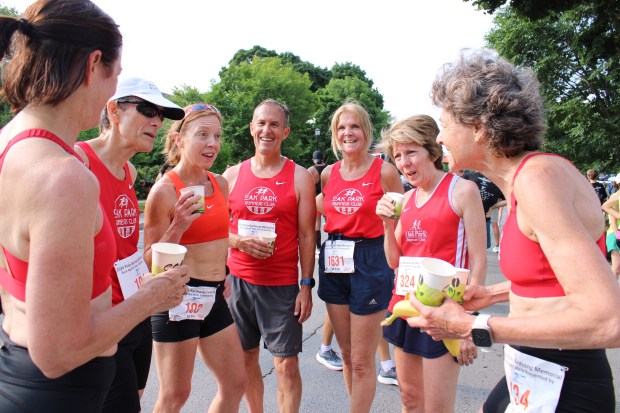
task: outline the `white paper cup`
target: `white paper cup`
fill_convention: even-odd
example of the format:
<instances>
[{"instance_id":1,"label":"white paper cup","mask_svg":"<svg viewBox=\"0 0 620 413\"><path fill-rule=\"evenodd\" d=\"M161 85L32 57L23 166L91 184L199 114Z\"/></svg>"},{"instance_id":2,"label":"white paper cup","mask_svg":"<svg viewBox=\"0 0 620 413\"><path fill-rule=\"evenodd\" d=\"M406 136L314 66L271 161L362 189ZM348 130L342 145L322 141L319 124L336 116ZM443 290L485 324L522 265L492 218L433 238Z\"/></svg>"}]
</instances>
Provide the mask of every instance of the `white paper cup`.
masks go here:
<instances>
[{"instance_id":1,"label":"white paper cup","mask_svg":"<svg viewBox=\"0 0 620 413\"><path fill-rule=\"evenodd\" d=\"M387 194L394 202L394 212L391 218L396 219L400 217L402 211L404 195L400 193L394 192L388 192Z\"/></svg>"},{"instance_id":2,"label":"white paper cup","mask_svg":"<svg viewBox=\"0 0 620 413\"><path fill-rule=\"evenodd\" d=\"M463 301L463 296L466 287L469 283L469 278L470 270L461 268L456 268L456 274L453 278L447 291L447 296L460 303L464 302Z\"/></svg>"},{"instance_id":3,"label":"white paper cup","mask_svg":"<svg viewBox=\"0 0 620 413\"><path fill-rule=\"evenodd\" d=\"M273 254L275 246L275 242L277 235L275 232L267 231L260 231L258 235L261 240L268 243L270 248L270 253Z\"/></svg>"},{"instance_id":4,"label":"white paper cup","mask_svg":"<svg viewBox=\"0 0 620 413\"><path fill-rule=\"evenodd\" d=\"M194 185L196 186L191 186L180 189L180 192L182 196L186 193L190 192L194 194L195 195L200 195L201 199L195 202L196 203L202 202L203 206L197 209L196 212L199 213L204 213L205 209L204 204L204 186L202 185Z\"/></svg>"},{"instance_id":5,"label":"white paper cup","mask_svg":"<svg viewBox=\"0 0 620 413\"><path fill-rule=\"evenodd\" d=\"M184 246L172 243L155 243L151 245L152 255L152 263L151 274L156 275L170 269L180 266L182 263L187 250Z\"/></svg>"},{"instance_id":6,"label":"white paper cup","mask_svg":"<svg viewBox=\"0 0 620 413\"><path fill-rule=\"evenodd\" d=\"M437 258L425 258L420 261L420 274L416 288L416 297L424 304L428 306L441 306L449 286L456 273L455 267L449 263Z\"/></svg>"}]
</instances>

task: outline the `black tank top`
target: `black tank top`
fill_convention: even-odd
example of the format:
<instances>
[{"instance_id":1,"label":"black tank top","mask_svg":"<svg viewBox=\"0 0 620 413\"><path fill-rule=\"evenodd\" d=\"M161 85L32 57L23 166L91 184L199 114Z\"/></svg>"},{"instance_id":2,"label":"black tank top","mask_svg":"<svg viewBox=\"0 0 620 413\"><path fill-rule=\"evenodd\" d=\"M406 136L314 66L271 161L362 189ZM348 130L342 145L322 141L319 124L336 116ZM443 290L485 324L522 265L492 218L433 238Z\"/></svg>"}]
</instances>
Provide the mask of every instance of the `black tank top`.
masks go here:
<instances>
[{"instance_id":1,"label":"black tank top","mask_svg":"<svg viewBox=\"0 0 620 413\"><path fill-rule=\"evenodd\" d=\"M323 164L325 165L315 165L313 166L317 171L319 175L319 180L315 185L316 196L317 194L318 196L321 192L321 184L320 175L327 165Z\"/></svg>"}]
</instances>

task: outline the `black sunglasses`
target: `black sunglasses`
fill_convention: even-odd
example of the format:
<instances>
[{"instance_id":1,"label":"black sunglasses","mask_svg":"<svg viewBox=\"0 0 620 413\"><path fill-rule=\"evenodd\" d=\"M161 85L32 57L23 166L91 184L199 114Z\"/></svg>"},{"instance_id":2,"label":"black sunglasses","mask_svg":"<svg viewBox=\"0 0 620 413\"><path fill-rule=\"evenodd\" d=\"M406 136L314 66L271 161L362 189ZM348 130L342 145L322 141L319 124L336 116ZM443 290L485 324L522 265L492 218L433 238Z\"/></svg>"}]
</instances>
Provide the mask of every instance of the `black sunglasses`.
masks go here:
<instances>
[{"instance_id":1,"label":"black sunglasses","mask_svg":"<svg viewBox=\"0 0 620 413\"><path fill-rule=\"evenodd\" d=\"M148 118L152 118L158 116L163 122L164 116L158 108L154 105L148 102L142 101L118 100L117 103L135 104L137 112Z\"/></svg>"}]
</instances>

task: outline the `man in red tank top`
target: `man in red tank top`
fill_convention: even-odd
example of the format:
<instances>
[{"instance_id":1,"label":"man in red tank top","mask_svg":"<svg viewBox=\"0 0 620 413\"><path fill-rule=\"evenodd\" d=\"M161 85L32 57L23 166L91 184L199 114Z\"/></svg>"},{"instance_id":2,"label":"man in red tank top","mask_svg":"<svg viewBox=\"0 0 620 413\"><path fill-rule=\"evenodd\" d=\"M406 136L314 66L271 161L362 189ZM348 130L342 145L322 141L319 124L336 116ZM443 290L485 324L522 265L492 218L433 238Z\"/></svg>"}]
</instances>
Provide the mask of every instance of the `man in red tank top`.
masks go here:
<instances>
[{"instance_id":1,"label":"man in red tank top","mask_svg":"<svg viewBox=\"0 0 620 413\"><path fill-rule=\"evenodd\" d=\"M228 303L238 329L244 351L249 382L246 398L250 411L263 411L263 393L262 374L259 363L260 339L264 340L265 347L273 354L278 380L278 402L280 411L299 412L302 386L297 354L301 351L302 333L301 324L311 315L315 240L314 225L316 214L314 183L308 171L281 155L281 145L291 131L288 125L288 107L269 98L256 106L250 128L255 147L255 156L226 170L223 175L228 180L230 188L229 202L231 214L230 253L228 261L232 293ZM265 233L276 233L275 245L265 241ZM301 280L298 285L299 272L298 261L301 268Z\"/></svg>"}]
</instances>

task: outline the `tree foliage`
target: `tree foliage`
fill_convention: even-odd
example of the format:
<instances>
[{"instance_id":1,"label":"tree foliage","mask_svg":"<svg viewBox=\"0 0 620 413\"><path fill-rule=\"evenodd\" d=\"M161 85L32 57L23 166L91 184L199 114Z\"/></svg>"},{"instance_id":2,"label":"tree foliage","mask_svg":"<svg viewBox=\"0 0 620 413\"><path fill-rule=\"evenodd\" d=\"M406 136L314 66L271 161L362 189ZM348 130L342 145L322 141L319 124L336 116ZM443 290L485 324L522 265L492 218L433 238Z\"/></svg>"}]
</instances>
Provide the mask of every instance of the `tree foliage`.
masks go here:
<instances>
[{"instance_id":1,"label":"tree foliage","mask_svg":"<svg viewBox=\"0 0 620 413\"><path fill-rule=\"evenodd\" d=\"M611 171L620 168L620 149L617 144L620 126L620 29L620 0L554 0L543 2L532 0L465 0L490 13L496 13L494 19L496 26L487 37L489 44L503 56L519 65L532 67L537 74L546 103L548 126L545 149L567 156L581 169L592 168Z\"/></svg>"},{"instance_id":2,"label":"tree foliage","mask_svg":"<svg viewBox=\"0 0 620 413\"><path fill-rule=\"evenodd\" d=\"M541 90L546 100L548 126L545 149L566 156L582 169L593 167L604 170L610 170L620 168L620 147L616 144L620 133L620 69L618 57L620 53L609 49L617 43L617 22L598 16L599 8L591 2L581 2L568 10L561 11L547 10L545 15L532 19L509 7L500 10L494 17L496 26L487 36L488 43L502 55L518 65L528 66L534 69L541 83Z\"/></svg>"},{"instance_id":3,"label":"tree foliage","mask_svg":"<svg viewBox=\"0 0 620 413\"><path fill-rule=\"evenodd\" d=\"M308 75L295 71L291 63L283 63L279 57L254 57L251 63L244 60L239 64L232 64L220 72L220 82L213 84L211 91L207 93L208 100L220 109L224 118L224 126L222 146L230 149L230 163L236 163L253 155L254 146L249 127L255 106L263 100L272 98L290 107L290 135L283 143L282 150L284 155L292 159L297 159L304 153L304 149L308 144L310 129L306 122L316 110L317 99L310 89L311 84Z\"/></svg>"}]
</instances>

